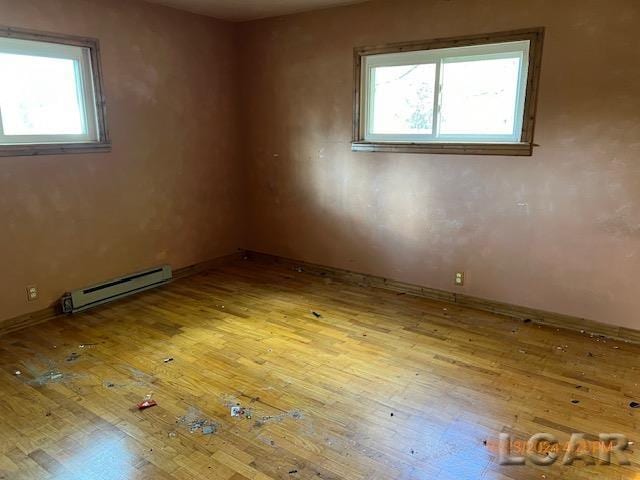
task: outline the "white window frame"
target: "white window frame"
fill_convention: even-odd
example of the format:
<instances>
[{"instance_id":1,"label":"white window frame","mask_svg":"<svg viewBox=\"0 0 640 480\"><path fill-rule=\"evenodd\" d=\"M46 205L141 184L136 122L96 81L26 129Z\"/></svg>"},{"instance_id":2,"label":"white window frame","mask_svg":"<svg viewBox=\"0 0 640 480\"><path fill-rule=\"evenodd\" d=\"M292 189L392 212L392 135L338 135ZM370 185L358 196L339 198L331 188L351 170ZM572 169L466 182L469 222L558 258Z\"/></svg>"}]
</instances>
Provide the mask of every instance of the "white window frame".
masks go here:
<instances>
[{"instance_id":1,"label":"white window frame","mask_svg":"<svg viewBox=\"0 0 640 480\"><path fill-rule=\"evenodd\" d=\"M3 128L1 110L2 106L0 104L0 144L7 145L33 144L94 142L98 141L97 119L93 84L90 52L88 48L27 40L7 38L0 38L0 53L30 56L72 60L75 66L76 84L82 125L84 134L15 135L6 135Z\"/></svg>"},{"instance_id":2,"label":"white window frame","mask_svg":"<svg viewBox=\"0 0 640 480\"><path fill-rule=\"evenodd\" d=\"M430 143L445 142L501 143L521 143L522 129L527 84L530 41L524 40L513 42L439 49L366 56L363 65L363 107L365 121L364 130L364 140L372 142L393 142ZM439 133L443 79L443 65L449 63L486 60L503 58L518 58L520 62L514 117L514 126L511 135L480 134L476 135L466 134L443 134ZM375 94L375 69L382 67L417 65L427 65L435 65L435 79L432 134L377 134L372 132Z\"/></svg>"},{"instance_id":3,"label":"white window frame","mask_svg":"<svg viewBox=\"0 0 640 480\"><path fill-rule=\"evenodd\" d=\"M4 53L73 60L76 68L76 80L81 118L84 133L75 135L63 134L31 135L5 135L0 114L0 157L51 154L84 153L98 152L103 153L112 150L107 126L106 105L104 95L99 43L98 39L61 34L43 32L0 26L0 52Z\"/></svg>"},{"instance_id":4,"label":"white window frame","mask_svg":"<svg viewBox=\"0 0 640 480\"><path fill-rule=\"evenodd\" d=\"M533 154L537 104L545 30L544 26L524 29L500 32L365 46L354 48L354 81L352 138L351 149L356 152L376 152L397 153L529 156ZM463 59L470 52L488 55L498 55L509 53L501 50L503 44L515 44L528 41L528 50L522 50L523 59L519 85L517 122L520 132L514 128L513 135L488 136L484 135L440 135L437 129L439 110L434 107L435 131L430 135L375 135L367 128L370 123L368 89L371 81L369 67L387 63L391 66L407 64L433 63L441 67L446 60ZM441 86L438 82L436 99L439 104ZM442 77L439 69L436 78Z\"/></svg>"}]
</instances>

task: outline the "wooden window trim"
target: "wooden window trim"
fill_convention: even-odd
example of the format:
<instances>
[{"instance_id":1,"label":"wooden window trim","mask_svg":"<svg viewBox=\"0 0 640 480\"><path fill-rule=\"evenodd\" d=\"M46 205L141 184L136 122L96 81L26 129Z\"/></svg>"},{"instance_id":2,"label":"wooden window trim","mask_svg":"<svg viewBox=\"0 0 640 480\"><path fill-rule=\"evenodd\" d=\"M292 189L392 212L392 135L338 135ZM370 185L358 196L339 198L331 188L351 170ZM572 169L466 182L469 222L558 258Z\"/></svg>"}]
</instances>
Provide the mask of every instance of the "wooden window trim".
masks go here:
<instances>
[{"instance_id":1,"label":"wooden window trim","mask_svg":"<svg viewBox=\"0 0 640 480\"><path fill-rule=\"evenodd\" d=\"M533 28L485 34L386 44L376 46L360 47L354 48L354 89L353 112L353 132L352 151L367 152L442 154L497 155L522 156L531 156L533 152L535 123L545 27ZM519 41L530 40L529 66L524 107L521 143L482 143L474 142L464 143L434 142L414 143L392 142L374 142L366 141L364 135L363 96L363 58L372 55L408 52Z\"/></svg>"},{"instance_id":2,"label":"wooden window trim","mask_svg":"<svg viewBox=\"0 0 640 480\"><path fill-rule=\"evenodd\" d=\"M36 31L10 27L0 26L0 37L60 44L88 48L90 53L94 95L95 95L97 124L99 135L98 141L92 142L57 143L0 145L0 157L46 155L77 153L103 153L111 151L111 142L108 128L102 65L101 64L99 39L70 35Z\"/></svg>"}]
</instances>

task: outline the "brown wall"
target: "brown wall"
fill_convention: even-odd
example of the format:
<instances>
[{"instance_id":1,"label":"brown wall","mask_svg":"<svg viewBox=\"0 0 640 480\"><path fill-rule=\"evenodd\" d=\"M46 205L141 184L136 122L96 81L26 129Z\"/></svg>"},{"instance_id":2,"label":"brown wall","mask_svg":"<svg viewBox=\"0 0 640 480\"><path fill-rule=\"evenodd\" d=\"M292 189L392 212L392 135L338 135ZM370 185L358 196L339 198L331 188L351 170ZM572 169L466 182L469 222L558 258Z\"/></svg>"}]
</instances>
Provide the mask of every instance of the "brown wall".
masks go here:
<instances>
[{"instance_id":1,"label":"brown wall","mask_svg":"<svg viewBox=\"0 0 640 480\"><path fill-rule=\"evenodd\" d=\"M467 271L467 286L456 291L493 299L640 329L640 297L635 277L640 268L640 44L636 38L640 17L640 2L589 0L392 0L371 3L249 23L240 27L243 41L245 150L252 215L248 248L453 291L454 271ZM351 153L350 146L352 111L352 48L357 46L534 27L547 27L540 95L534 157L493 157Z\"/></svg>"},{"instance_id":2,"label":"brown wall","mask_svg":"<svg viewBox=\"0 0 640 480\"><path fill-rule=\"evenodd\" d=\"M64 291L162 263L169 263L178 268L233 252L241 243L239 168L235 146L236 120L233 29L229 24L153 5L119 0L0 0L0 23L10 26L95 37L100 39L113 152L106 154L0 158L0 320L44 308L60 296ZM41 300L27 305L25 286L36 283L41 289Z\"/></svg>"}]
</instances>

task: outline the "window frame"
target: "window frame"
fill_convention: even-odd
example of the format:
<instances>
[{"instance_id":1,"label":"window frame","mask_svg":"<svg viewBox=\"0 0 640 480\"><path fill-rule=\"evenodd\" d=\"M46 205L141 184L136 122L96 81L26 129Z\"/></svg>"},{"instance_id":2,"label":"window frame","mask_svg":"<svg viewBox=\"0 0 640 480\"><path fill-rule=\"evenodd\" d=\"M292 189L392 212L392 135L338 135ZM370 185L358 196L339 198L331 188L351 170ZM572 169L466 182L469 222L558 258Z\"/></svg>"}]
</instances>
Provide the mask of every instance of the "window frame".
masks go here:
<instances>
[{"instance_id":1,"label":"window frame","mask_svg":"<svg viewBox=\"0 0 640 480\"><path fill-rule=\"evenodd\" d=\"M78 61L82 89L79 93L81 113L83 113L83 123L86 119L87 134L73 135L4 135L0 130L0 157L75 153L108 152L111 148L110 138L107 126L106 106L103 91L103 85L99 43L97 39L69 35L50 33L0 26L0 41L6 40L12 52L55 58L66 58ZM11 40L27 40L41 43L32 45L27 48L20 42L11 43ZM5 45L1 51L8 51ZM5 141L21 143L1 143Z\"/></svg>"},{"instance_id":2,"label":"window frame","mask_svg":"<svg viewBox=\"0 0 640 480\"><path fill-rule=\"evenodd\" d=\"M543 27L524 30L413 42L407 42L368 47L354 48L354 101L352 150L370 152L425 153L507 155L532 155L536 108L544 31ZM434 130L430 138L425 141L427 135L397 135L373 134L366 129L371 125L373 95L369 95L370 76L371 66L415 64L425 60L436 65L436 80L440 78L441 59L450 57L453 49L461 47L478 47L478 51L491 55L499 55L507 50L503 43L528 42L528 64L522 68L517 112L522 111L522 115L515 115L520 134L518 142L516 136L469 136L461 142L460 135L436 137L436 119L439 106L434 104ZM436 92L434 102L440 97ZM454 55L459 61L463 56ZM436 89L442 87L436 82Z\"/></svg>"}]
</instances>

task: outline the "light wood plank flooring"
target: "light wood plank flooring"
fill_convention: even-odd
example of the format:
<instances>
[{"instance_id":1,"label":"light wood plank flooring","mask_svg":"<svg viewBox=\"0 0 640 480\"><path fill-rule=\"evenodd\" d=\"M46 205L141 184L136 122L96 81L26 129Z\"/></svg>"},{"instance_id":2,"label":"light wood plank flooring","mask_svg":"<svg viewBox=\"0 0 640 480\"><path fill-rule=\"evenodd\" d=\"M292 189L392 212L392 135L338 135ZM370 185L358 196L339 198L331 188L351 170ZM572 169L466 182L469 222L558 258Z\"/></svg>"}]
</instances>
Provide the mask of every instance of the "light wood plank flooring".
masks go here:
<instances>
[{"instance_id":1,"label":"light wood plank flooring","mask_svg":"<svg viewBox=\"0 0 640 480\"><path fill-rule=\"evenodd\" d=\"M587 479L640 479L640 457L631 446L631 466L587 466L580 460L572 466L499 466L496 445L501 431L523 440L538 432L550 432L566 443L571 432L585 432L591 440L601 433L621 433L636 441L638 411L628 405L639 398L640 347L546 327L396 293L337 283L274 265L240 261L179 281L169 286L77 316L49 322L0 338L0 479L108 480L141 479L335 479L472 480ZM134 406L150 393L159 405L141 412ZM245 417L231 417L231 406L245 407Z\"/></svg>"}]
</instances>

